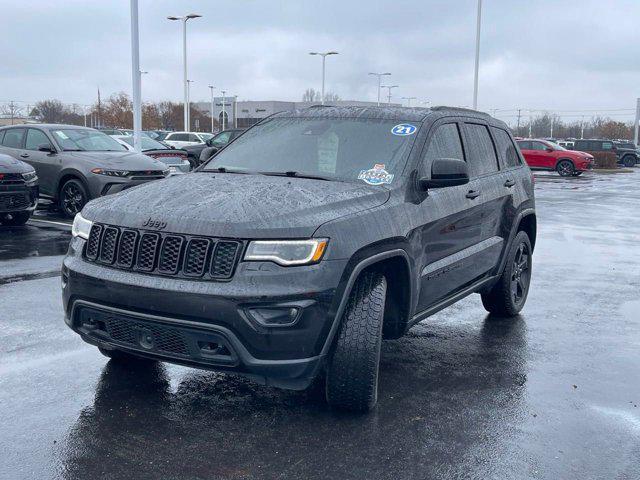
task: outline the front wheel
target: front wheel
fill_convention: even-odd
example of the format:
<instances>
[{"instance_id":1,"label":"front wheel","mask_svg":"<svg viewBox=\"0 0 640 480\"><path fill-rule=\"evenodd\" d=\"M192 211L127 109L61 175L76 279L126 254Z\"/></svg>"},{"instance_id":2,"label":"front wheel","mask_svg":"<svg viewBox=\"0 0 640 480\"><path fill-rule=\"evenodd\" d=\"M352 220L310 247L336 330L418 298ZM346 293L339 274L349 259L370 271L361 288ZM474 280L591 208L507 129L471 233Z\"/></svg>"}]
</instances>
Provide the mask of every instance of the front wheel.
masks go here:
<instances>
[{"instance_id":1,"label":"front wheel","mask_svg":"<svg viewBox=\"0 0 640 480\"><path fill-rule=\"evenodd\" d=\"M356 282L350 294L335 347L328 363L326 378L326 397L329 404L339 409L362 412L370 410L377 402L379 364L386 292L387 286L385 277L378 273L372 272L363 274Z\"/></svg>"},{"instance_id":2,"label":"front wheel","mask_svg":"<svg viewBox=\"0 0 640 480\"><path fill-rule=\"evenodd\" d=\"M6 226L21 226L25 224L29 219L31 215L31 212L17 212L15 213L7 214L4 219L0 220L0 224L1 223Z\"/></svg>"},{"instance_id":3,"label":"front wheel","mask_svg":"<svg viewBox=\"0 0 640 480\"><path fill-rule=\"evenodd\" d=\"M505 267L496 285L488 292L481 295L483 305L488 312L498 315L507 316L516 316L524 306L528 295L532 269L532 248L527 232L521 231L515 237L509 250Z\"/></svg>"},{"instance_id":4,"label":"front wheel","mask_svg":"<svg viewBox=\"0 0 640 480\"><path fill-rule=\"evenodd\" d=\"M623 158L623 163L625 167L630 168L634 167L636 163L636 159L633 157L629 155Z\"/></svg>"},{"instance_id":5,"label":"front wheel","mask_svg":"<svg viewBox=\"0 0 640 480\"><path fill-rule=\"evenodd\" d=\"M566 177L573 176L575 171L575 168L572 162L568 160L561 160L556 166L556 170L560 176Z\"/></svg>"},{"instance_id":6,"label":"front wheel","mask_svg":"<svg viewBox=\"0 0 640 480\"><path fill-rule=\"evenodd\" d=\"M69 218L73 218L76 214L80 212L89 199L86 189L81 181L76 179L70 179L65 182L60 189L59 200L59 207L65 217Z\"/></svg>"}]
</instances>

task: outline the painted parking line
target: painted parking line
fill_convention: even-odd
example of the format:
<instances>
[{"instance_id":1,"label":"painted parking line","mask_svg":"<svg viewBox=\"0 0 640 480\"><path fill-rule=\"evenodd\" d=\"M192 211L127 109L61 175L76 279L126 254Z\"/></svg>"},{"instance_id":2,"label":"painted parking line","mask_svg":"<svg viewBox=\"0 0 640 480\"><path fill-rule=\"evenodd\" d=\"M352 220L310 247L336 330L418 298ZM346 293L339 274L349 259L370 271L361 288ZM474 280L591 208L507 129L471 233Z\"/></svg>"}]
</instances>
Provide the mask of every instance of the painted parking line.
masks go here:
<instances>
[{"instance_id":1,"label":"painted parking line","mask_svg":"<svg viewBox=\"0 0 640 480\"><path fill-rule=\"evenodd\" d=\"M34 222L47 224L52 225L65 227L71 230L72 224L70 223L48 220L35 217L33 217L29 220L29 224Z\"/></svg>"}]
</instances>

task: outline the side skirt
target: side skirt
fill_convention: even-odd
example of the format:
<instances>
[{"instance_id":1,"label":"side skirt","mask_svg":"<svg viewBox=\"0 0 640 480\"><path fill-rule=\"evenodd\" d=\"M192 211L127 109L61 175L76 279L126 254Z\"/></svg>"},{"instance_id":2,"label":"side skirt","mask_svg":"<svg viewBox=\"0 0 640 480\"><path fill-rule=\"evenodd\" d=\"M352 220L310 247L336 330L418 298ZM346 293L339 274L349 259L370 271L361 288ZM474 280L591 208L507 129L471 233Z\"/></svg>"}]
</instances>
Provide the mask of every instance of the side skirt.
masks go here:
<instances>
[{"instance_id":1,"label":"side skirt","mask_svg":"<svg viewBox=\"0 0 640 480\"><path fill-rule=\"evenodd\" d=\"M489 284L497 280L500 276L492 276L483 279L458 292L452 296L441 301L425 310L414 315L409 322L407 329L410 328L419 322L471 294L480 291Z\"/></svg>"}]
</instances>

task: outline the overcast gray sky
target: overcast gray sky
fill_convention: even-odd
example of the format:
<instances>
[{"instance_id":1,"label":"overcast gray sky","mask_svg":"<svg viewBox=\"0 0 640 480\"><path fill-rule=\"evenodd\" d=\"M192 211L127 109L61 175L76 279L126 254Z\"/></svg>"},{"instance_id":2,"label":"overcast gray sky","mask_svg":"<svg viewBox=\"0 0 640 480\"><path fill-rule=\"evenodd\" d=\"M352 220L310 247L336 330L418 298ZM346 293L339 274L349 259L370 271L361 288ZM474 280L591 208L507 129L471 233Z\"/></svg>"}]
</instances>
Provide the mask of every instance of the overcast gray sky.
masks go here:
<instances>
[{"instance_id":1,"label":"overcast gray sky","mask_svg":"<svg viewBox=\"0 0 640 480\"><path fill-rule=\"evenodd\" d=\"M189 22L188 30L190 78L194 80L191 100L208 99L208 83L223 88L242 99L300 100L306 87L320 88L321 59L307 55L309 51L338 50L341 55L327 58L327 89L345 99L376 100L376 80L366 74L371 71L392 71L396 97L411 96L437 104L471 105L476 11L476 0L392 0L286 0L140 0L141 67L150 73L143 77L143 100L181 99L181 25L167 20L165 16L201 13L204 17ZM636 0L538 0L532 1L484 0L481 51L479 107L484 110L513 108L567 110L634 108L636 97L640 96L640 2ZM2 8L0 51L0 101L14 100L30 102L45 98L57 98L68 103L92 104L98 85L103 94L131 90L129 1L31 0L0 0ZM618 118L631 121L630 112L610 113Z\"/></svg>"}]
</instances>

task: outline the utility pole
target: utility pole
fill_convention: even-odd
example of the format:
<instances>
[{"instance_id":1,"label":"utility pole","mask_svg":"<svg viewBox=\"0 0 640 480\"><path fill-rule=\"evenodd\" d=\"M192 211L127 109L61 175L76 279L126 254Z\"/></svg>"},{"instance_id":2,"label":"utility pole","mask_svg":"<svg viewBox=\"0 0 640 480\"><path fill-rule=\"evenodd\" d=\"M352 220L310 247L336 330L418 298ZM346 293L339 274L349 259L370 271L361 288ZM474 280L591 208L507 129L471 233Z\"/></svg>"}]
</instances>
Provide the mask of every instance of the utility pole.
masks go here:
<instances>
[{"instance_id":1,"label":"utility pole","mask_svg":"<svg viewBox=\"0 0 640 480\"><path fill-rule=\"evenodd\" d=\"M554 122L554 118L555 117L551 116L550 121L550 138L554 139L553 138L553 132Z\"/></svg>"},{"instance_id":2,"label":"utility pole","mask_svg":"<svg viewBox=\"0 0 640 480\"><path fill-rule=\"evenodd\" d=\"M234 128L237 128L237 109L238 97L236 94L234 97L233 111L233 115L234 119L233 118L234 124Z\"/></svg>"},{"instance_id":3,"label":"utility pole","mask_svg":"<svg viewBox=\"0 0 640 480\"><path fill-rule=\"evenodd\" d=\"M132 62L132 92L133 114L133 132L134 150L139 153L142 151L141 142L142 119L141 114L141 74L139 62L139 39L138 16L138 0L130 0L131 16L131 40Z\"/></svg>"},{"instance_id":4,"label":"utility pole","mask_svg":"<svg viewBox=\"0 0 640 480\"><path fill-rule=\"evenodd\" d=\"M636 112L635 116L634 133L634 143L637 147L638 144L639 138L639 134L640 112L640 98L637 98Z\"/></svg>"},{"instance_id":5,"label":"utility pole","mask_svg":"<svg viewBox=\"0 0 640 480\"><path fill-rule=\"evenodd\" d=\"M97 126L99 127L103 126L101 124L101 104L100 91L98 86L98 98L97 113L97 117L96 122L97 120Z\"/></svg>"},{"instance_id":6,"label":"utility pole","mask_svg":"<svg viewBox=\"0 0 640 480\"><path fill-rule=\"evenodd\" d=\"M583 139L584 137L584 116L582 116L581 119L581 134L580 138Z\"/></svg>"},{"instance_id":7,"label":"utility pole","mask_svg":"<svg viewBox=\"0 0 640 480\"><path fill-rule=\"evenodd\" d=\"M211 120L211 133L215 132L214 131L214 95L213 90L216 88L212 85L208 85L209 90L210 88L211 98L210 110Z\"/></svg>"},{"instance_id":8,"label":"utility pole","mask_svg":"<svg viewBox=\"0 0 640 480\"><path fill-rule=\"evenodd\" d=\"M226 127L226 111L225 107L226 99L226 90L221 90L222 96L222 123L221 130L224 131Z\"/></svg>"},{"instance_id":9,"label":"utility pole","mask_svg":"<svg viewBox=\"0 0 640 480\"><path fill-rule=\"evenodd\" d=\"M520 125L521 113L521 109L518 109L517 121L517 125L516 134L518 137L520 134Z\"/></svg>"},{"instance_id":10,"label":"utility pole","mask_svg":"<svg viewBox=\"0 0 640 480\"><path fill-rule=\"evenodd\" d=\"M411 100L418 98L416 97L401 97L403 100L407 100L407 107L411 107Z\"/></svg>"},{"instance_id":11,"label":"utility pole","mask_svg":"<svg viewBox=\"0 0 640 480\"><path fill-rule=\"evenodd\" d=\"M336 55L339 53L334 51L330 51L322 53L318 52L310 52L309 54L314 56L318 55L322 57L322 75L321 96L321 105L324 105L325 101L325 69L326 57L330 55Z\"/></svg>"},{"instance_id":12,"label":"utility pole","mask_svg":"<svg viewBox=\"0 0 640 480\"><path fill-rule=\"evenodd\" d=\"M529 112L529 128L528 137L531 138L532 138L532 114L530 109Z\"/></svg>"},{"instance_id":13,"label":"utility pole","mask_svg":"<svg viewBox=\"0 0 640 480\"><path fill-rule=\"evenodd\" d=\"M481 19L482 5L482 0L478 0L477 19L476 41L475 60L474 81L473 104L473 109L477 109L478 87L479 64L480 48Z\"/></svg>"}]
</instances>

